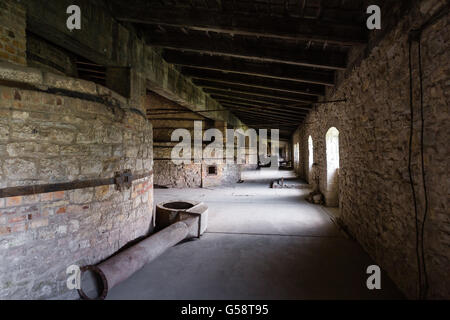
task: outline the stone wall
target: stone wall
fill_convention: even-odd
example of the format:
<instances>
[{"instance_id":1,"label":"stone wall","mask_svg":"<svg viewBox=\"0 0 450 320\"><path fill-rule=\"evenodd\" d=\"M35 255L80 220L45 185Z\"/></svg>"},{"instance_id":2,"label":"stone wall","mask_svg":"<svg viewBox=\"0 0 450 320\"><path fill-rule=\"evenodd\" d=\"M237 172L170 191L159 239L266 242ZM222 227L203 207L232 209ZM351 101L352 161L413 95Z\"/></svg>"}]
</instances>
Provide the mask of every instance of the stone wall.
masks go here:
<instances>
[{"instance_id":1,"label":"stone wall","mask_svg":"<svg viewBox=\"0 0 450 320\"><path fill-rule=\"evenodd\" d=\"M178 129L185 129L189 131L192 138L192 143L194 143L194 128L195 122L201 123L203 132L211 128L216 128L222 131L225 137L226 124L212 121L177 104L153 92L148 92L146 101L147 112L153 124L154 134L154 181L155 185L174 188L189 188L212 187L227 184L234 183L240 180L240 166L235 164L218 164L216 174L208 174L208 165L203 161L197 161L194 157L194 148L192 145L192 153L188 159L192 163L178 165L173 162L171 156L171 152L178 142L172 142L171 137L173 132ZM207 146L207 142L201 141L203 148Z\"/></svg>"},{"instance_id":2,"label":"stone wall","mask_svg":"<svg viewBox=\"0 0 450 320\"><path fill-rule=\"evenodd\" d=\"M28 68L10 68L6 65L0 65L0 79L28 82L28 89L0 86L0 188L47 184L114 177L115 172L131 169L134 174L152 173L152 126L144 117L127 109L127 100L100 86L90 82L58 76ZM119 192L113 185L0 199L0 254L2 262L0 266L0 299L26 299L77 298L77 293L66 288L66 268L73 264L81 266L95 264L112 255L129 242L152 231L153 199L153 176L133 182L132 189ZM56 89L63 93L57 95L39 90L45 87ZM104 95L109 96L108 101L101 102Z\"/></svg>"},{"instance_id":3,"label":"stone wall","mask_svg":"<svg viewBox=\"0 0 450 320\"><path fill-rule=\"evenodd\" d=\"M197 121L201 122L203 127L207 126L207 119L153 92L148 92L146 100L146 104L147 112L152 120L154 133L154 148L155 156L154 161L155 165L154 170L155 174L154 179L155 184L160 186L178 188L190 188L201 187L202 183L202 168L201 163L197 163L177 165L172 162L171 155L172 150L177 143L171 141L172 132L180 128L188 129L192 137L194 137L194 122Z\"/></svg>"},{"instance_id":4,"label":"stone wall","mask_svg":"<svg viewBox=\"0 0 450 320\"><path fill-rule=\"evenodd\" d=\"M308 136L312 136L314 143L314 161L318 163L321 190L326 195L328 190L325 135L330 127L335 127L339 130L340 158L339 183L340 221L397 284L409 298L417 298L418 270L415 251L415 226L413 202L408 172L408 154L410 122L408 53L408 31L423 24L445 2L431 0L422 1L385 36L372 50L369 56L350 70L334 91L330 91L326 98L330 100L348 98L348 102L322 105L314 109L293 136L293 143L300 142L301 158L296 170L301 177L308 178ZM425 232L425 254L430 285L429 298L450 298L450 281L447 268L450 264L450 218L448 208L448 191L450 187L448 176L449 105L450 91L450 47L449 15L446 15L423 32L422 39L425 133L424 139L426 179L429 197L429 209ZM413 139L413 167L419 206L419 217L423 216L424 209L422 177L420 167L420 130L418 65L417 60L417 44L414 44L412 53L414 74L415 132Z\"/></svg>"},{"instance_id":5,"label":"stone wall","mask_svg":"<svg viewBox=\"0 0 450 320\"><path fill-rule=\"evenodd\" d=\"M21 4L14 0L0 0L0 61L6 61L21 65L26 65L26 36L25 32L26 26L26 13L25 8Z\"/></svg>"}]
</instances>

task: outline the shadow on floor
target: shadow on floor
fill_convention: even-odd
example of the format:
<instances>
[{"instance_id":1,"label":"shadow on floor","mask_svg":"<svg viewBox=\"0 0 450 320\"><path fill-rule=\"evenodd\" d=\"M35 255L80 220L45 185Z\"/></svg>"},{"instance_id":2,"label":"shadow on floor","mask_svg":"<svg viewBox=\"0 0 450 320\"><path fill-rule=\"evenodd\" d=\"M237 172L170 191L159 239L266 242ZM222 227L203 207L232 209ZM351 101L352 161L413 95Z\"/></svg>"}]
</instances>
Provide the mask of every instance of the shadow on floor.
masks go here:
<instances>
[{"instance_id":1,"label":"shadow on floor","mask_svg":"<svg viewBox=\"0 0 450 320\"><path fill-rule=\"evenodd\" d=\"M331 220L329 215L319 207L304 201L308 189L269 189L268 184L273 179L282 177L296 179L292 172L263 170L258 172L244 174L245 183L214 189L165 189L155 190L155 203L172 200L183 199L203 201L209 205L209 220L207 233L199 240L183 242L167 251L156 260L148 264L130 278L110 291L108 299L180 299L187 300L224 299L228 300L253 299L403 299L402 295L386 274L382 273L382 290L368 290L366 286L367 275L366 270L368 266L375 264L358 244L344 235Z\"/></svg>"}]
</instances>

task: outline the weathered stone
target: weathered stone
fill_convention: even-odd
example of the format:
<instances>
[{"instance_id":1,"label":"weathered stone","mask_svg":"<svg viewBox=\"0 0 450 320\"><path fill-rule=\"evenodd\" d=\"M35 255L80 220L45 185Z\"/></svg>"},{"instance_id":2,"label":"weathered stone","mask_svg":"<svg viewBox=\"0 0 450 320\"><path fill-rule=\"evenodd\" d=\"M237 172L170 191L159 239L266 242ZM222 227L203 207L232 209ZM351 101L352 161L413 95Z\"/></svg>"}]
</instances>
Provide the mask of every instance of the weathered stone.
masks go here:
<instances>
[{"instance_id":1,"label":"weathered stone","mask_svg":"<svg viewBox=\"0 0 450 320\"><path fill-rule=\"evenodd\" d=\"M414 212L408 169L409 128L410 124L408 64L408 30L412 29L411 21L415 21L418 25L426 19L414 10L408 18L403 19L377 46L365 60L345 76L339 75L339 83L335 91L329 91L325 99L332 100L347 98L347 103L333 103L320 105L311 112L293 136L292 144L299 146L298 160L294 163L297 174L306 179L310 179L310 167L308 139L311 135L313 142L313 161L318 164L321 192L327 195L332 184L328 179L326 133L332 127L339 129L340 167L338 180L340 213L338 218L364 247L374 260L378 262L409 298L416 298L417 272L415 249ZM448 163L448 124L450 120L448 110L448 89L445 85L450 73L442 74L443 64L447 67L450 56L449 51L441 44L450 42L448 19L443 18L432 28L428 28L422 35L423 64L424 74L436 74L438 77L424 76L423 81L425 111L431 113L426 115L424 138L426 142L425 163L429 200L429 212L433 212L428 218L425 229L425 247L430 288L429 298L445 298L449 296L450 283L444 279L450 255L449 247L444 248L441 244L442 240L449 242L449 233L444 229L448 224L448 215L438 215L446 209L447 196L440 191L449 190L448 169L443 164ZM424 196L420 169L420 124L417 123L413 143L413 168L418 200L419 214L423 215ZM420 10L424 13L432 12L440 0L421 1ZM415 119L420 119L419 109L420 103L418 92L414 91ZM413 58L418 53L414 43ZM417 65L413 65L414 75L417 71ZM439 44L434 43L439 38Z\"/></svg>"},{"instance_id":2,"label":"weathered stone","mask_svg":"<svg viewBox=\"0 0 450 320\"><path fill-rule=\"evenodd\" d=\"M6 176L10 179L15 179L17 180L22 179L26 179L31 177L35 177L37 172L37 167L35 162L30 161L22 159L8 159L4 161L4 169Z\"/></svg>"},{"instance_id":3,"label":"weathered stone","mask_svg":"<svg viewBox=\"0 0 450 320\"><path fill-rule=\"evenodd\" d=\"M151 226L153 202L150 189L132 200L129 189L119 193L113 185L101 187L50 193L11 200L0 199L0 206L13 211L13 216L0 215L0 250L5 250L8 256L15 257L0 265L0 280L13 279L7 288L0 289L0 298L52 298L70 295L65 285L66 277L54 281L54 274L65 273L65 269L81 256L86 257L90 262L80 262L80 265L94 264L113 254L129 241L146 234ZM15 105L11 113L7 112L7 122L0 121L0 187L63 182L96 178L108 178L128 166L135 174L138 161L140 171L144 170L144 162L148 173L152 168L152 153L143 151L152 148L151 125L144 120L135 121L135 126L124 129L120 118L103 116L109 109L103 105L99 111L99 104L86 101L80 102L80 108L70 109L76 120L68 119L67 110L41 106L39 100L48 106L63 105L70 107L76 99L46 94L37 97L26 90L20 90L20 105ZM23 283L14 280L19 272L26 273L15 268L16 264L29 265L26 275L32 275ZM51 261L52 265L48 266L39 261L34 261L31 257L38 257L43 252L51 252L46 261ZM123 138L128 131L132 146L127 158L124 157L128 144ZM8 93L10 99L14 99L14 90ZM28 254L17 252L19 248ZM127 232L127 236L120 236L123 232ZM22 286L28 286L26 293ZM55 243L59 251L56 255ZM1 90L0 95L6 94Z\"/></svg>"},{"instance_id":4,"label":"weathered stone","mask_svg":"<svg viewBox=\"0 0 450 320\"><path fill-rule=\"evenodd\" d=\"M78 189L72 192L70 196L70 201L75 204L84 204L92 202L94 194L94 189L92 188L87 188L85 189Z\"/></svg>"},{"instance_id":5,"label":"weathered stone","mask_svg":"<svg viewBox=\"0 0 450 320\"><path fill-rule=\"evenodd\" d=\"M1 142L8 141L9 139L9 126L5 124L0 123L0 140Z\"/></svg>"}]
</instances>

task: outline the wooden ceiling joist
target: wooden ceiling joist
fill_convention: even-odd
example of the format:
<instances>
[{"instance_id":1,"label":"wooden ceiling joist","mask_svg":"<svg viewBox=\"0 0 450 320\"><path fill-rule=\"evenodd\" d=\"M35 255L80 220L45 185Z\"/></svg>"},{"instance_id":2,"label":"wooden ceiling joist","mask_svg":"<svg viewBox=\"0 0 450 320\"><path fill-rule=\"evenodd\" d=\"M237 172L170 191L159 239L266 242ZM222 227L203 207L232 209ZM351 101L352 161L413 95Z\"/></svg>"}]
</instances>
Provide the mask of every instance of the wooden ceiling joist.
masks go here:
<instances>
[{"instance_id":1,"label":"wooden ceiling joist","mask_svg":"<svg viewBox=\"0 0 450 320\"><path fill-rule=\"evenodd\" d=\"M168 62L173 64L188 67L192 67L185 70L195 70L194 69L221 71L226 72L231 77L236 74L255 77L260 77L270 79L290 81L295 82L316 84L326 86L334 86L334 72L321 69L315 69L279 63L263 63L250 60L208 55L204 55L186 52L183 53L175 50L165 50L164 55L164 59Z\"/></svg>"},{"instance_id":2,"label":"wooden ceiling joist","mask_svg":"<svg viewBox=\"0 0 450 320\"><path fill-rule=\"evenodd\" d=\"M308 19L288 16L278 17L268 14L248 15L238 11L232 12L227 12L184 7L164 8L146 7L144 0L138 1L134 0L135 5L130 5L130 1L122 2L115 2L113 9L114 14L118 20L140 24L148 24L181 28L194 30L255 37L262 37L293 41L309 41L326 42L339 45L353 45L367 42L367 30L364 26L350 22L336 22L322 21L318 19Z\"/></svg>"},{"instance_id":3,"label":"wooden ceiling joist","mask_svg":"<svg viewBox=\"0 0 450 320\"><path fill-rule=\"evenodd\" d=\"M257 61L282 63L284 64L320 68L330 70L345 70L347 62L347 56L346 52L308 48L302 44L285 44L269 42L263 39L247 39L240 37L227 38L204 34L195 34L163 33L149 32L145 39L150 45L167 49L208 54L218 56L223 56L247 59L252 59Z\"/></svg>"},{"instance_id":4,"label":"wooden ceiling joist","mask_svg":"<svg viewBox=\"0 0 450 320\"><path fill-rule=\"evenodd\" d=\"M201 87L239 87L243 88L276 91L280 94L297 94L315 96L324 96L325 92L324 86L309 84L299 83L288 81L277 80L234 74L229 74L221 72L202 70L197 69L183 68L182 73L193 79L195 84Z\"/></svg>"}]
</instances>

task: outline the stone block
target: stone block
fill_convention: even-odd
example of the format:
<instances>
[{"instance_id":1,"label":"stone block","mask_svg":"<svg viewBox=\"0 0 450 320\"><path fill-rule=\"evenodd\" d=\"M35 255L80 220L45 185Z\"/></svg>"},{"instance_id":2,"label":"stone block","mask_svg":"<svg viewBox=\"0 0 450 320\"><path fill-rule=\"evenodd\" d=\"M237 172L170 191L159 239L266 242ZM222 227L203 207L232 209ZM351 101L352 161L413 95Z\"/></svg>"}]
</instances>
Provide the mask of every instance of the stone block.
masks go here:
<instances>
[{"instance_id":1,"label":"stone block","mask_svg":"<svg viewBox=\"0 0 450 320\"><path fill-rule=\"evenodd\" d=\"M44 218L40 219L34 220L30 223L30 228L33 229L35 229L45 227L49 225L49 221L48 218Z\"/></svg>"},{"instance_id":2,"label":"stone block","mask_svg":"<svg viewBox=\"0 0 450 320\"><path fill-rule=\"evenodd\" d=\"M23 159L8 159L4 161L4 170L9 179L16 179L14 180L26 179L31 177L35 177L37 173L37 167L35 162Z\"/></svg>"},{"instance_id":3,"label":"stone block","mask_svg":"<svg viewBox=\"0 0 450 320\"><path fill-rule=\"evenodd\" d=\"M75 190L70 193L70 199L71 203L76 204L86 204L92 202L94 197L94 188L86 188L84 189L79 189Z\"/></svg>"}]
</instances>

